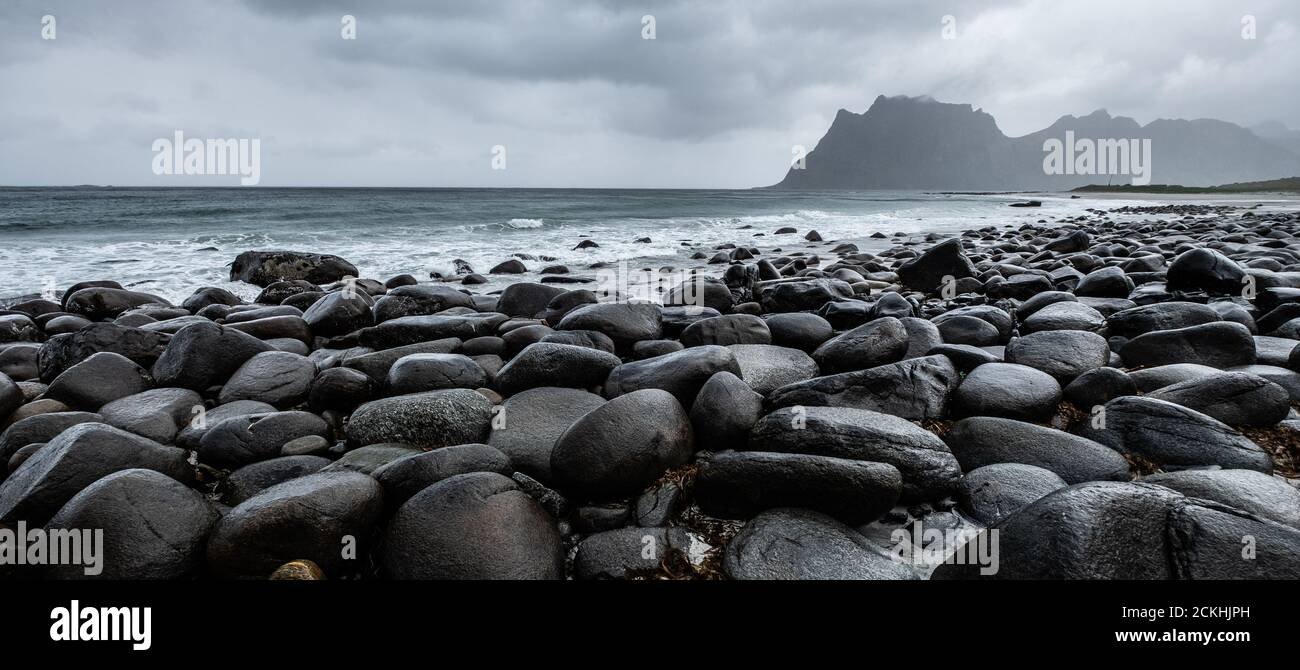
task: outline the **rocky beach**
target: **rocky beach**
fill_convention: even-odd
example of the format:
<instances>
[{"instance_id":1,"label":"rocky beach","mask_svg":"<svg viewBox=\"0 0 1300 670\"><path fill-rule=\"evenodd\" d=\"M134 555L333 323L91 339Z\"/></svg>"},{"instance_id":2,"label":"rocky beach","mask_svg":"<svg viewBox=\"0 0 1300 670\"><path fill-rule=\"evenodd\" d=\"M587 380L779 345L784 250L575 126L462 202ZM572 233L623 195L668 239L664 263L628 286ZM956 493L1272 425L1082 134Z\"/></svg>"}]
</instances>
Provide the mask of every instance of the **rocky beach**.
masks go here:
<instances>
[{"instance_id":1,"label":"rocky beach","mask_svg":"<svg viewBox=\"0 0 1300 670\"><path fill-rule=\"evenodd\" d=\"M1219 203L1092 208L1080 215L995 221L960 233L873 233L871 250L804 227L754 228L726 245L644 238L689 249L688 262L671 267L559 263L541 253L503 248L493 268L447 258L430 274L369 277L329 249L249 250L229 260L229 281L255 288L252 301L225 286L197 286L179 302L97 276L4 306L0 323L0 531L103 530L103 571L94 577L113 579L1295 579L1300 571L1300 212ZM85 578L80 565L4 563L0 575L20 579ZM609 240L573 237L573 248L598 248ZM952 558L978 545L980 561Z\"/></svg>"}]
</instances>

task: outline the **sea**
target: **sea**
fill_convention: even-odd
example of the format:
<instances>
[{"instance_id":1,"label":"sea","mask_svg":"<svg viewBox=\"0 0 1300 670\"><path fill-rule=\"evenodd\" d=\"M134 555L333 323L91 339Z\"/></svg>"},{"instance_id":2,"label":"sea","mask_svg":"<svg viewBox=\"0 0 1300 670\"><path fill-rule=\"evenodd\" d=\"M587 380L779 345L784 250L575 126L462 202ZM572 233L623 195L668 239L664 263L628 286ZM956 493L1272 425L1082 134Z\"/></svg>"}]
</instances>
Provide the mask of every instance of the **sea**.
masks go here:
<instances>
[{"instance_id":1,"label":"sea","mask_svg":"<svg viewBox=\"0 0 1300 670\"><path fill-rule=\"evenodd\" d=\"M537 280L536 271L546 265L565 264L578 276L590 263L623 261L638 267L682 266L693 252L731 243L758 247L761 252L802 248L804 234L814 229L827 241L856 243L865 252L896 244L895 232L914 240L929 233L953 233L973 228L1059 221L1096 209L1193 202L1285 209L1300 209L1300 197L1283 195L1194 196L1085 194L965 194L906 191L648 190L325 188L131 188L83 187L0 188L0 299L58 291L78 281L112 279L127 287L179 301L200 286L223 286L248 299L257 296L258 287L229 280L228 265L241 251L281 249L336 254L356 264L362 276L380 279L407 273L427 282L431 272L449 273L454 259L466 260L482 275L516 253L555 260L524 260L531 272L521 277L492 276L492 282L475 290L490 291L520 279ZM1010 203L1039 199L1041 208L1011 208ZM595 240L597 248L574 250L583 239ZM798 234L775 235L783 226L797 229Z\"/></svg>"}]
</instances>

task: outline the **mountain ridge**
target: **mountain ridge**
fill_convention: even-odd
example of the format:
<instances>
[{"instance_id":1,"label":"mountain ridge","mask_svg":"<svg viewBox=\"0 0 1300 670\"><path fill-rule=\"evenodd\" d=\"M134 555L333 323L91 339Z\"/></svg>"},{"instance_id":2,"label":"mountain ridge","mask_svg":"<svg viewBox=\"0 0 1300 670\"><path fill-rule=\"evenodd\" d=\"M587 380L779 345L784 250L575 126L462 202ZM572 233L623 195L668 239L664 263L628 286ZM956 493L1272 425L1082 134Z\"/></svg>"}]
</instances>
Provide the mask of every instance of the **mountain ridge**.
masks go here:
<instances>
[{"instance_id":1,"label":"mountain ridge","mask_svg":"<svg viewBox=\"0 0 1300 670\"><path fill-rule=\"evenodd\" d=\"M928 96L880 96L861 114L841 108L815 148L806 155L802 170L794 165L773 189L938 189L961 190L1067 190L1093 184L1115 184L1145 178L1147 183L1194 186L1270 180L1300 174L1300 154L1288 149L1285 135L1274 141L1236 124L1215 119L1156 119L1144 125L1127 116L1114 116L1102 108L1083 116L1063 115L1044 129L1013 138L1002 132L992 115L970 104L940 102ZM1048 142L1064 145L1068 138L1085 149L1077 152L1066 146L1061 160L1054 164L1062 173L1047 173ZM1140 157L1149 161L1149 173L1143 177L1118 168L1114 162L1128 156L1134 169L1141 167ZM1094 144L1097 158L1090 164L1076 154L1084 153ZM1071 172L1074 167L1097 170L1092 174Z\"/></svg>"}]
</instances>

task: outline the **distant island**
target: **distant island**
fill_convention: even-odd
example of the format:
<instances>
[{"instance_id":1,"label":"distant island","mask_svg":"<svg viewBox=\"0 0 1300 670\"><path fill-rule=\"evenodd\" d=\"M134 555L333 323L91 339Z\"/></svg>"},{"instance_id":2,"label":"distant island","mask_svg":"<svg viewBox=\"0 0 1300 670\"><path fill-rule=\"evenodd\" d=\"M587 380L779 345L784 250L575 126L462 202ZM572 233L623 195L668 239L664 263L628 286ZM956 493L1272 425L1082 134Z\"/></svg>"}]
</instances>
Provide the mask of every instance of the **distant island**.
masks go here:
<instances>
[{"instance_id":1,"label":"distant island","mask_svg":"<svg viewBox=\"0 0 1300 670\"><path fill-rule=\"evenodd\" d=\"M1250 129L1217 119L1158 119L1147 124L1099 110L1082 117L1064 116L1047 128L1021 137L1007 137L991 115L968 104L940 103L928 97L879 96L865 113L857 114L841 109L816 147L792 165L782 181L767 188L812 190L905 189L964 191L1064 191L1101 183L1158 185L1210 188L1214 185L1260 182L1300 175L1300 152L1294 132L1274 124Z\"/></svg>"},{"instance_id":2,"label":"distant island","mask_svg":"<svg viewBox=\"0 0 1300 670\"><path fill-rule=\"evenodd\" d=\"M1252 193L1267 192L1281 192L1300 193L1300 177L1261 181L1237 183L1205 187L1160 184L1156 185L1136 186L1128 184L1114 185L1101 185L1097 184L1084 186L1073 189L1072 192L1120 192L1174 194Z\"/></svg>"}]
</instances>

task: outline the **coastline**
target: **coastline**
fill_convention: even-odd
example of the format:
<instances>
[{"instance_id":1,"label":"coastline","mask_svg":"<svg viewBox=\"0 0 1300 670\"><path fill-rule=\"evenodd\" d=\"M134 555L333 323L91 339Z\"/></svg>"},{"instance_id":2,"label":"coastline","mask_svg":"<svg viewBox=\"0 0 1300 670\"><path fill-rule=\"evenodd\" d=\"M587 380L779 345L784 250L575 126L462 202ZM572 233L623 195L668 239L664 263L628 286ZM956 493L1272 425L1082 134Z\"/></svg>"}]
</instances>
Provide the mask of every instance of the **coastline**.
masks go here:
<instances>
[{"instance_id":1,"label":"coastline","mask_svg":"<svg viewBox=\"0 0 1300 670\"><path fill-rule=\"evenodd\" d=\"M0 484L0 524L104 525L119 539L108 576L303 578L969 578L988 565L950 565L910 553L924 529L936 529L948 547L1001 533L998 578L1297 577L1286 556L1300 547L1300 211L1199 204L1100 209L1059 222L1031 215L959 231L869 236L860 245L799 230L759 229L733 243L689 248L691 262L646 276L671 279L661 305L542 279L641 271L640 263L519 276L483 285L454 263L442 282L410 275L370 277L345 258L298 252L239 256L230 277L258 287L256 302L211 285L175 302L105 281L62 286L58 300L32 299L4 312L0 362L6 476ZM1135 523L1160 527L1154 544L1064 542L1088 527L1124 529ZM136 518L115 517L109 502L122 496L149 501L140 514L175 530L161 545ZM1201 559L1237 545L1236 532L1271 538L1250 563ZM1185 518L1220 515L1192 548L1169 542ZM28 576L69 577L68 568L27 567ZM112 461L88 456L112 444Z\"/></svg>"}]
</instances>

